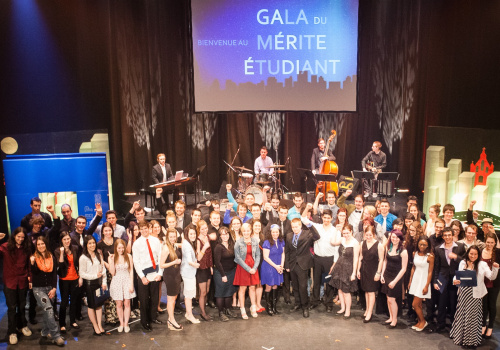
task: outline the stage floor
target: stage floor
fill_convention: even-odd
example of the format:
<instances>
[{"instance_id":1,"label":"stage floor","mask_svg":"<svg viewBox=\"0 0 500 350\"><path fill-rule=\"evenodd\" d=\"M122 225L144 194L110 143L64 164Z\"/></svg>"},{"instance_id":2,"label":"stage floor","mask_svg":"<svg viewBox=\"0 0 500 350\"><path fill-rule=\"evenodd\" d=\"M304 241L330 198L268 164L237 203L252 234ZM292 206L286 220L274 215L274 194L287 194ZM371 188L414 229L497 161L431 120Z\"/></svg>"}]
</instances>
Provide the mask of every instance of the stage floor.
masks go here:
<instances>
[{"instance_id":1,"label":"stage floor","mask_svg":"<svg viewBox=\"0 0 500 350\"><path fill-rule=\"evenodd\" d=\"M305 319L300 311L291 313L287 304L279 303L278 310L282 311L281 315L271 317L264 313L255 318L251 317L248 309L249 321L238 318L223 323L218 321L216 309L207 308L207 312L215 318L213 322L202 322L196 325L188 323L181 314L175 317L185 330L177 332L169 331L166 325L154 326L153 332L145 333L137 320L132 324L130 334L119 333L115 330L108 336L94 337L93 330L84 310L85 320L79 322L82 329L69 331L65 336L66 348L87 350L92 348L109 349L220 349L224 350L243 349L267 350L314 349L353 349L368 350L408 349L417 350L440 349L444 350L459 349L446 334L430 334L426 332L418 333L408 328L405 318L400 318L396 330L380 324L387 318L380 315L374 316L371 323L366 324L362 323L362 310L357 307L353 309L351 318L347 320L334 314L339 309L335 306L333 314L326 313L322 305L311 311L309 318ZM38 325L29 325L33 332L32 337L20 337L20 342L16 346L20 349L40 349L47 345L56 348L40 338L42 318L39 311L37 315ZM500 333L497 326L494 333L495 339L485 340L479 349L499 349ZM6 338L7 318L5 313L0 322L0 332L2 336L0 348L7 348ZM5 306L5 299L2 292L0 299L0 305ZM167 319L166 313L158 318L165 323ZM199 309L195 306L194 312L198 315ZM166 301L165 288L164 295L161 302Z\"/></svg>"}]
</instances>

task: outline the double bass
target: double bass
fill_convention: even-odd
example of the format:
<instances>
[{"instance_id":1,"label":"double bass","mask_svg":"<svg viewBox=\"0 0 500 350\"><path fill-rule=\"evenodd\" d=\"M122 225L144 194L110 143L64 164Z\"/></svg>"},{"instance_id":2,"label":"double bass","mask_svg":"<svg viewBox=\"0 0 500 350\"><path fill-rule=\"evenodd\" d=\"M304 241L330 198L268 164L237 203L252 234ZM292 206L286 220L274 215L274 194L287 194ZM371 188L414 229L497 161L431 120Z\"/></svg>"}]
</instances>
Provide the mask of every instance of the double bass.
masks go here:
<instances>
[{"instance_id":1,"label":"double bass","mask_svg":"<svg viewBox=\"0 0 500 350\"><path fill-rule=\"evenodd\" d=\"M338 186L337 182L332 182L318 181L316 188L316 197L320 191L323 195L322 201L326 200L326 193L332 189L338 197ZM320 165L318 174L323 174L338 175L338 166L335 161L333 161L326 159ZM327 145L326 145L324 154L328 157L328 152L330 144L333 139L336 135L336 131L332 129L331 135L328 139Z\"/></svg>"}]
</instances>

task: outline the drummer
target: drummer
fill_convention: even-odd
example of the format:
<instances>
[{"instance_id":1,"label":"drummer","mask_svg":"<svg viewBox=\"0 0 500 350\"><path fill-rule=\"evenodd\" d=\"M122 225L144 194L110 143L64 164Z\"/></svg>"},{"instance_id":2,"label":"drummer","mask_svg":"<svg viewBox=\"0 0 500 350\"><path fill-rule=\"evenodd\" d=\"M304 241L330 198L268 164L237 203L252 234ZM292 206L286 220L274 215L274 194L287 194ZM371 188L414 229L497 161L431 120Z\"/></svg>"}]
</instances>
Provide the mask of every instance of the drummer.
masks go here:
<instances>
[{"instance_id":1,"label":"drummer","mask_svg":"<svg viewBox=\"0 0 500 350\"><path fill-rule=\"evenodd\" d=\"M266 174L270 175L274 173L274 168L269 168L274 165L273 164L273 160L269 157L267 156L268 152L268 150L266 146L262 146L260 150L260 155L255 161L254 165L254 169L256 177L255 178L257 179L259 174Z\"/></svg>"}]
</instances>

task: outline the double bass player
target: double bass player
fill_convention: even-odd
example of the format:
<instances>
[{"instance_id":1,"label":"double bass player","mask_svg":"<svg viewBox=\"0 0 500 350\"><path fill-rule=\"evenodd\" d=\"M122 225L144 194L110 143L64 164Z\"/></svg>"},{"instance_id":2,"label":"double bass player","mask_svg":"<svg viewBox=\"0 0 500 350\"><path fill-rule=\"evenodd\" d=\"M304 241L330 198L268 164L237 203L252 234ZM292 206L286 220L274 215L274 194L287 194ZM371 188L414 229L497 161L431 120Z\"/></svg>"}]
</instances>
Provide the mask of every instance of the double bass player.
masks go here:
<instances>
[{"instance_id":1,"label":"double bass player","mask_svg":"<svg viewBox=\"0 0 500 350\"><path fill-rule=\"evenodd\" d=\"M336 159L331 149L327 149L327 153L325 156L325 141L323 138L319 138L318 141L318 147L313 149L313 150L311 158L311 169L314 174L318 173L321 163L325 160L335 161Z\"/></svg>"}]
</instances>

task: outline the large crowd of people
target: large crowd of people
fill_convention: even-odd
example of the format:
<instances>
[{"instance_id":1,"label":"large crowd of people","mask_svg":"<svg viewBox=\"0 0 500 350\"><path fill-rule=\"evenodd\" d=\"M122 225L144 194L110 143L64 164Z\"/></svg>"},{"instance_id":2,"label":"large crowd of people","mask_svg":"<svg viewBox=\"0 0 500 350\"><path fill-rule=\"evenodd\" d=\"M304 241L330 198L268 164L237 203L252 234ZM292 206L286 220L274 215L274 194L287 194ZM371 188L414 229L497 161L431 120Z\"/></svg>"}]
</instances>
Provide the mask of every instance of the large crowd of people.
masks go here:
<instances>
[{"instance_id":1,"label":"large crowd of people","mask_svg":"<svg viewBox=\"0 0 500 350\"><path fill-rule=\"evenodd\" d=\"M207 203L211 211L203 219L201 210L196 208L188 215L184 201L175 202L174 211L166 210L161 189L157 190L157 207L166 218L164 228L158 221L146 222L144 209L136 201L125 219L126 228L116 223L116 213L111 210L105 213L106 222L99 226L103 214L100 205L96 205L96 215L87 229L85 216L71 217L71 207L66 204L62 207L63 220L59 218L51 206L45 207L51 216L40 212L41 199L32 198L31 211L0 247L3 264L4 291L8 310L8 336L10 344L16 344L20 335L33 336L27 322L37 323L36 313L41 312L43 322L41 336L61 347L65 345L64 334L71 328L78 329L83 318L82 309L85 305L95 336L110 335L109 329L116 326L118 332L131 332L129 321L139 317L142 328L148 332L164 323L157 316L166 312L159 306L163 288L167 288L167 326L171 331L182 331L184 327L178 319L181 313L190 324L219 320L224 323L234 318L245 319L279 315L288 304L291 312L300 311L305 318L310 317L310 311L323 305L326 312L350 318L353 304L359 303L364 311L362 323L372 322L374 314L387 315L382 324L395 329L405 307L414 332L444 332L449 326L449 335L456 344L473 349L492 334L500 285L497 277L500 259L499 242L490 218L483 219L480 226L475 220L472 201L466 223L454 220L454 205L446 204L440 218L440 204L430 206L428 218L419 210L416 197L409 196L406 208L392 214L387 200L376 201L375 206L365 204L364 195L355 196L353 205L345 202L353 191L347 191L337 199L334 192L318 195L314 203L305 203L301 193L295 193L292 208L283 205L275 194L259 205L252 194L247 194L241 203L234 201L229 184L226 190L230 201L225 212L221 212L219 200ZM465 283L458 271L475 275L476 284ZM219 316L211 315L208 307L216 307ZM56 303L58 287L61 304ZM323 196L326 200L324 205L318 204ZM28 320L25 312L29 300ZM200 310L193 314L193 306ZM281 297L284 303L277 307Z\"/></svg>"}]
</instances>

